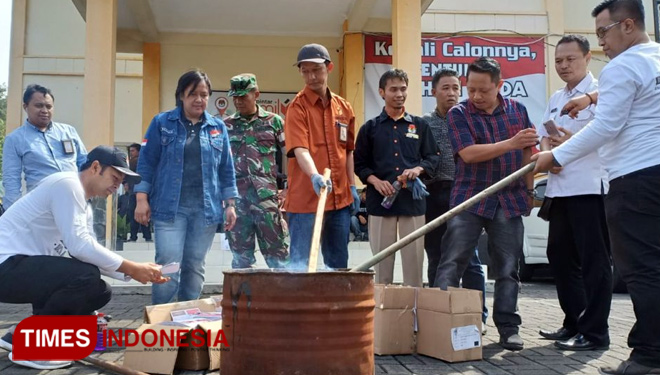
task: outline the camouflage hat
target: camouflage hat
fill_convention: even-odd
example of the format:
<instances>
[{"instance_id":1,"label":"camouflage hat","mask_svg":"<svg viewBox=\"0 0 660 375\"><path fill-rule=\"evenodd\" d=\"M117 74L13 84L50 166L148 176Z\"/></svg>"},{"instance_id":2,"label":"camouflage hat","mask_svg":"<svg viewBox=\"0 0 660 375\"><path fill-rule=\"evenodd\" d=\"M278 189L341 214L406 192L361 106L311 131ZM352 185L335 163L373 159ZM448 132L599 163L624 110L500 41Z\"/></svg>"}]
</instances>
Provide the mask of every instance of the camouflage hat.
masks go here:
<instances>
[{"instance_id":1,"label":"camouflage hat","mask_svg":"<svg viewBox=\"0 0 660 375\"><path fill-rule=\"evenodd\" d=\"M230 83L230 90L228 93L229 96L243 96L250 92L258 87L257 84L256 77L254 74L246 73L237 75L231 78Z\"/></svg>"}]
</instances>

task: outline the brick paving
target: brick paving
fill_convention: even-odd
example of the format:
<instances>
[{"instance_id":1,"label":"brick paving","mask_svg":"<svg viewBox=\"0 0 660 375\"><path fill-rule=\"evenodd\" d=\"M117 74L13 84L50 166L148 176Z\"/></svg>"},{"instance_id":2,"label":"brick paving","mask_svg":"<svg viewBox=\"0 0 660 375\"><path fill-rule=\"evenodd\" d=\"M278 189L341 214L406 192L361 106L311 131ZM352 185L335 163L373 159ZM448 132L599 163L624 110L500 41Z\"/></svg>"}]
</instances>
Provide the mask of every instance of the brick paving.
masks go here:
<instances>
[{"instance_id":1,"label":"brick paving","mask_svg":"<svg viewBox=\"0 0 660 375\"><path fill-rule=\"evenodd\" d=\"M611 345L609 351L571 352L563 352L556 350L550 341L540 339L537 332L542 328L558 328L563 318L552 282L542 282L526 283L522 287L519 303L522 320L521 335L525 342L525 349L519 352L510 352L502 349L497 343L499 337L490 318L488 322L488 333L484 337L484 360L450 364L428 357L415 355L397 356L375 356L376 374L401 375L483 375L567 375L598 374L598 367L607 364L615 364L627 358L630 351L626 344L627 333L635 322L629 295L615 294L612 303L612 309L609 321L611 332ZM150 296L143 294L116 294L112 301L102 310L114 317L109 328L137 328L142 322L142 307L150 302ZM112 374L106 371L100 371L94 367L78 363L67 369L43 371L20 367L10 362L7 357L7 352L0 350L0 373L11 375L62 375L66 374L83 375ZM0 304L0 333L29 314L30 310L29 306ZM102 359L121 363L123 359L123 348L110 348L98 357ZM178 375L206 375L204 371L195 372L179 371ZM488 304L492 306L492 285L489 285ZM218 371L207 373L217 375Z\"/></svg>"}]
</instances>

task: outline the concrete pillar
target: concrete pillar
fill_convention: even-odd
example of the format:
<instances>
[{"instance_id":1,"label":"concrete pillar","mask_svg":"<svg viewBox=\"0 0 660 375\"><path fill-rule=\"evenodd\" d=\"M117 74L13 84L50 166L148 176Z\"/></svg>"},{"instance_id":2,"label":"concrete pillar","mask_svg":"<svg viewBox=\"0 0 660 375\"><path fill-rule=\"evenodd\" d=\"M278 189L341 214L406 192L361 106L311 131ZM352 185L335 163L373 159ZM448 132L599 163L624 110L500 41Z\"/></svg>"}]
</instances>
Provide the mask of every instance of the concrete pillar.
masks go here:
<instances>
[{"instance_id":1,"label":"concrete pillar","mask_svg":"<svg viewBox=\"0 0 660 375\"><path fill-rule=\"evenodd\" d=\"M86 40L83 111L83 141L87 149L90 150L99 145L114 145L114 129L116 58L116 36L117 0L87 0L86 7ZM116 223L113 213L116 212L112 199L106 199L106 245L110 248L115 237Z\"/></svg>"},{"instance_id":2,"label":"concrete pillar","mask_svg":"<svg viewBox=\"0 0 660 375\"><path fill-rule=\"evenodd\" d=\"M354 109L355 115L356 133L361 125L365 122L364 115L364 43L363 34L358 33L344 35L343 55L344 59L343 70L342 90L345 99L349 101Z\"/></svg>"},{"instance_id":3,"label":"concrete pillar","mask_svg":"<svg viewBox=\"0 0 660 375\"><path fill-rule=\"evenodd\" d=\"M422 88L421 65L421 5L420 0L392 0L391 7L392 31L393 57L393 67L401 69L407 72L409 79L408 90L408 94L406 102L406 111L412 114L422 116Z\"/></svg>"},{"instance_id":4,"label":"concrete pillar","mask_svg":"<svg viewBox=\"0 0 660 375\"><path fill-rule=\"evenodd\" d=\"M114 145L115 78L117 0L87 0L86 7L86 40L84 86L83 113L83 140L88 150L102 144L109 145Z\"/></svg>"},{"instance_id":5,"label":"concrete pillar","mask_svg":"<svg viewBox=\"0 0 660 375\"><path fill-rule=\"evenodd\" d=\"M161 62L161 47L160 43L143 43L143 64L142 95L143 104L142 117L142 135L146 134L146 131L153 117L160 112L160 84Z\"/></svg>"},{"instance_id":6,"label":"concrete pillar","mask_svg":"<svg viewBox=\"0 0 660 375\"><path fill-rule=\"evenodd\" d=\"M8 80L6 132L7 134L21 125L22 111L23 75L27 13L27 0L13 0L10 48L9 75Z\"/></svg>"},{"instance_id":7,"label":"concrete pillar","mask_svg":"<svg viewBox=\"0 0 660 375\"><path fill-rule=\"evenodd\" d=\"M550 0L546 0L545 2L548 20L548 32L553 35L547 37L546 52L546 57L547 75L546 84L548 97L557 90L565 86L565 84L556 73L554 65L555 46L565 32L564 17L564 1Z\"/></svg>"}]
</instances>

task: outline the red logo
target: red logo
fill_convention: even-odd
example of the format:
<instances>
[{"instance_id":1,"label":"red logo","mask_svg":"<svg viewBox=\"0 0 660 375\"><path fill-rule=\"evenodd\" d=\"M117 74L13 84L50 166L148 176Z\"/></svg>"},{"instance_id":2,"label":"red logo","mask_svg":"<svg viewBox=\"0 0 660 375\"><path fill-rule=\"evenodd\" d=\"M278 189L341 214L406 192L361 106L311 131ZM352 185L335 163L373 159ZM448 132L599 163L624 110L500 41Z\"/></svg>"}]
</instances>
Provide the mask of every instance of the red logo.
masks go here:
<instances>
[{"instance_id":1,"label":"red logo","mask_svg":"<svg viewBox=\"0 0 660 375\"><path fill-rule=\"evenodd\" d=\"M216 137L220 135L221 133L222 132L216 129L211 129L209 133L212 137Z\"/></svg>"},{"instance_id":2,"label":"red logo","mask_svg":"<svg viewBox=\"0 0 660 375\"><path fill-rule=\"evenodd\" d=\"M92 315L86 316L32 316L23 320L17 325L13 337L13 359L18 360L76 360L84 358L91 354L96 344L97 336L97 317Z\"/></svg>"},{"instance_id":3,"label":"red logo","mask_svg":"<svg viewBox=\"0 0 660 375\"><path fill-rule=\"evenodd\" d=\"M97 317L93 315L84 316L32 316L23 320L17 325L13 337L13 359L18 360L80 360L91 354L97 344ZM141 345L146 348L159 347L191 347L196 348L207 347L228 348L229 344L222 330L206 330L199 328L191 328L185 327L161 327L143 330L121 329L116 332L111 330L104 330L102 336L103 346L109 347L115 345L130 347Z\"/></svg>"}]
</instances>

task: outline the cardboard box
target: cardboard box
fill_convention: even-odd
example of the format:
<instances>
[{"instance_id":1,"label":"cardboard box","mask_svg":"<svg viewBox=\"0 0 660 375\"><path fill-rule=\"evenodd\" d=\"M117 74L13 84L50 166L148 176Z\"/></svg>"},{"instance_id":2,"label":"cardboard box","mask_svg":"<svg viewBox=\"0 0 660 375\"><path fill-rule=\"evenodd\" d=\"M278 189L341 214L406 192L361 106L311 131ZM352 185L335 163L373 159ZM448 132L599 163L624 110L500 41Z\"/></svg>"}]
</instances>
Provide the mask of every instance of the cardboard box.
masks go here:
<instances>
[{"instance_id":1,"label":"cardboard box","mask_svg":"<svg viewBox=\"0 0 660 375\"><path fill-rule=\"evenodd\" d=\"M469 361L482 359L481 325L482 321L482 305L481 292L467 289L451 288L447 291L434 288L428 289L418 289L417 300L417 353L440 359L449 362Z\"/></svg>"},{"instance_id":2,"label":"cardboard box","mask_svg":"<svg viewBox=\"0 0 660 375\"><path fill-rule=\"evenodd\" d=\"M374 287L374 295L375 305L377 309L410 309L414 307L415 303L415 298L416 288L405 286L390 285L376 284Z\"/></svg>"},{"instance_id":3,"label":"cardboard box","mask_svg":"<svg viewBox=\"0 0 660 375\"><path fill-rule=\"evenodd\" d=\"M375 305L374 326L374 353L378 355L409 354L414 353L414 322L415 288L390 285L375 285L374 292Z\"/></svg>"},{"instance_id":4,"label":"cardboard box","mask_svg":"<svg viewBox=\"0 0 660 375\"><path fill-rule=\"evenodd\" d=\"M419 309L417 313L418 322L417 343L417 353L450 362L482 360L481 325L481 314L451 314Z\"/></svg>"},{"instance_id":5,"label":"cardboard box","mask_svg":"<svg viewBox=\"0 0 660 375\"><path fill-rule=\"evenodd\" d=\"M446 292L437 288L418 288L417 305L417 309L454 314L477 313L482 313L483 303L480 291L468 289L450 287Z\"/></svg>"},{"instance_id":6,"label":"cardboard box","mask_svg":"<svg viewBox=\"0 0 660 375\"><path fill-rule=\"evenodd\" d=\"M157 374L172 374L174 369L189 370L217 370L220 366L220 357L221 347L206 346L196 347L192 346L179 348L164 341L162 346L160 340L157 345L148 348L141 342L135 346L126 348L123 365L134 370ZM145 307L144 316L145 323L137 329L138 334L142 334L145 330L150 329L157 331L163 330L169 332L184 329L189 329L189 333L185 337L184 342L189 344L193 341L190 332L194 329L204 330L207 343L213 343L222 330L222 321L202 322L194 328L178 327L162 324L171 321L170 311L198 308L203 312L215 312L216 308L217 296L205 299L176 303L158 305Z\"/></svg>"}]
</instances>

